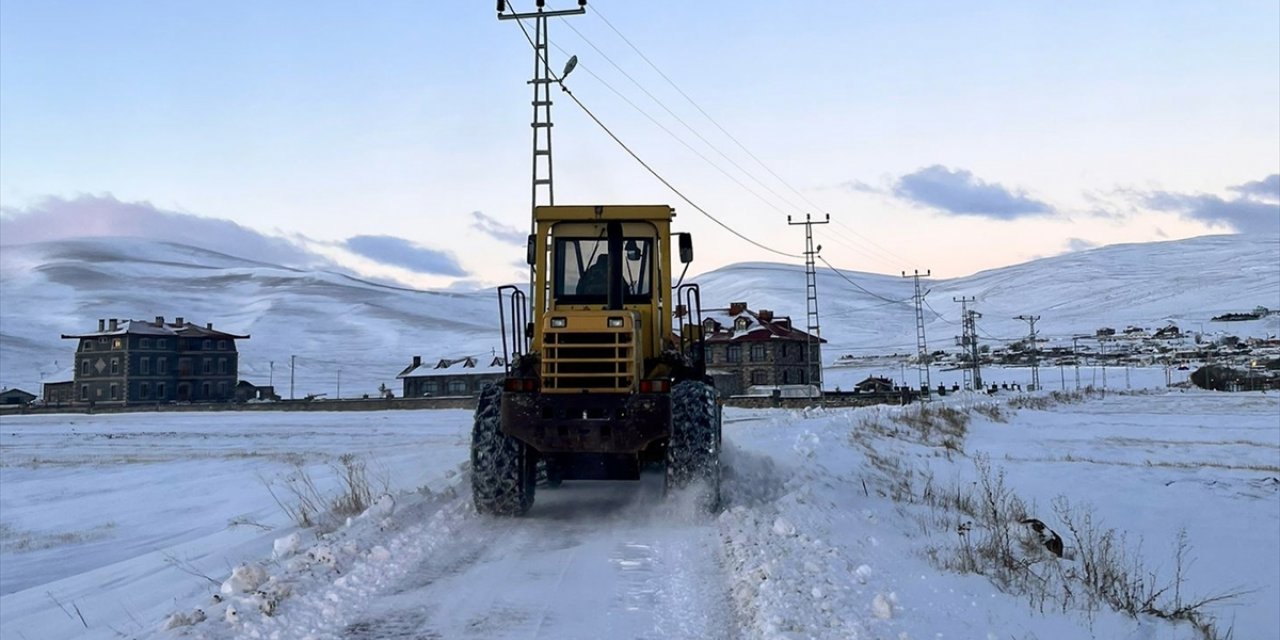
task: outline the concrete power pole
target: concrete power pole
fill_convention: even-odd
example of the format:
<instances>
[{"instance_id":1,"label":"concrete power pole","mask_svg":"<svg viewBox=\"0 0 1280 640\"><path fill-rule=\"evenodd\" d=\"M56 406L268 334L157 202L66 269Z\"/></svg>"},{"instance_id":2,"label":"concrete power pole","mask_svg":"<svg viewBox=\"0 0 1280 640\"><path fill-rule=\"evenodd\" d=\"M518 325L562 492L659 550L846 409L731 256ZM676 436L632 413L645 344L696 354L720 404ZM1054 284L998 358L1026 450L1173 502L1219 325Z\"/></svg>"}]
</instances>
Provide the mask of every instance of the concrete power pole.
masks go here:
<instances>
[{"instance_id":1,"label":"concrete power pole","mask_svg":"<svg viewBox=\"0 0 1280 640\"><path fill-rule=\"evenodd\" d=\"M970 365L965 370L964 379L966 388L976 391L985 389L980 374L979 348L976 330L976 319L981 317L980 313L967 307L968 303L977 301L975 297L953 297L953 301L962 303L962 336L957 337L957 342L970 356Z\"/></svg>"},{"instance_id":2,"label":"concrete power pole","mask_svg":"<svg viewBox=\"0 0 1280 640\"><path fill-rule=\"evenodd\" d=\"M820 244L815 250L812 234L812 226L816 224L827 224L830 220L829 213L822 221L813 221L808 213L803 222L793 222L788 215L788 224L794 226L801 225L805 226L806 246L804 253L806 269L807 329L805 358L806 372L806 384L811 380L816 381L817 395L822 396L822 365L820 357L815 372L813 364L814 348L820 344L820 329L816 283L816 274L814 257L821 249Z\"/></svg>"},{"instance_id":3,"label":"concrete power pole","mask_svg":"<svg viewBox=\"0 0 1280 640\"><path fill-rule=\"evenodd\" d=\"M296 355L290 355L290 400L294 399L295 380L296 360Z\"/></svg>"},{"instance_id":4,"label":"concrete power pole","mask_svg":"<svg viewBox=\"0 0 1280 640\"><path fill-rule=\"evenodd\" d=\"M1033 316L1029 315L1020 315L1012 318L1029 322L1030 327L1029 340L1031 351L1032 383L1030 391L1040 390L1038 352L1038 345L1036 341L1036 335L1035 324L1041 317L1037 315Z\"/></svg>"},{"instance_id":5,"label":"concrete power pole","mask_svg":"<svg viewBox=\"0 0 1280 640\"><path fill-rule=\"evenodd\" d=\"M903 271L901 276L914 278L914 298L916 318L919 381L922 400L927 401L931 394L931 384L929 366L929 354L926 341L923 311L923 305L924 293L922 293L920 281L921 274L916 269L910 277ZM932 273L928 269L923 275L927 277Z\"/></svg>"}]
</instances>

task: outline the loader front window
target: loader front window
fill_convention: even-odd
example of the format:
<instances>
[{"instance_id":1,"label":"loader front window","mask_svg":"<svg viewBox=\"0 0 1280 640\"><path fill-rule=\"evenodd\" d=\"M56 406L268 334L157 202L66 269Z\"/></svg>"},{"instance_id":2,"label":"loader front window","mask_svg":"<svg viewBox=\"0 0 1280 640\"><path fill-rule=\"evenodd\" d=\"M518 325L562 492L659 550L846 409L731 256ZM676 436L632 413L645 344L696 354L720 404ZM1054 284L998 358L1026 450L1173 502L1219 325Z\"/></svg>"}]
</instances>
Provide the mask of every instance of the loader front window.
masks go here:
<instances>
[{"instance_id":1,"label":"loader front window","mask_svg":"<svg viewBox=\"0 0 1280 640\"><path fill-rule=\"evenodd\" d=\"M591 304L602 303L606 300L608 280L607 268L608 260L608 242L602 238L556 238L553 277L555 297L562 302L572 304ZM624 292L624 303L638 304L648 302L651 294L652 237L626 237L623 243L622 268L621 278Z\"/></svg>"}]
</instances>

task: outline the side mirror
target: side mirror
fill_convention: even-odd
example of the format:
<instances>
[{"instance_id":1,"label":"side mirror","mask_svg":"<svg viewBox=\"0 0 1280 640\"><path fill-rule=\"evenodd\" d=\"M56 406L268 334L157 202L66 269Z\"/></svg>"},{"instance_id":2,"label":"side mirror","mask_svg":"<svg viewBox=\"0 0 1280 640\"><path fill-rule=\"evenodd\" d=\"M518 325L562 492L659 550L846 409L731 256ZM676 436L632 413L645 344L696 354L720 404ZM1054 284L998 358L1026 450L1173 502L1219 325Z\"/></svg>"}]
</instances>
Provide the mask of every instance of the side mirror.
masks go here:
<instances>
[{"instance_id":1,"label":"side mirror","mask_svg":"<svg viewBox=\"0 0 1280 640\"><path fill-rule=\"evenodd\" d=\"M678 233L677 236L678 241L679 257L681 263L686 264L692 262L694 256L692 238L691 234L687 233Z\"/></svg>"},{"instance_id":2,"label":"side mirror","mask_svg":"<svg viewBox=\"0 0 1280 640\"><path fill-rule=\"evenodd\" d=\"M527 239L527 249L526 262L530 265L534 265L536 256L536 239L534 234L530 234Z\"/></svg>"}]
</instances>

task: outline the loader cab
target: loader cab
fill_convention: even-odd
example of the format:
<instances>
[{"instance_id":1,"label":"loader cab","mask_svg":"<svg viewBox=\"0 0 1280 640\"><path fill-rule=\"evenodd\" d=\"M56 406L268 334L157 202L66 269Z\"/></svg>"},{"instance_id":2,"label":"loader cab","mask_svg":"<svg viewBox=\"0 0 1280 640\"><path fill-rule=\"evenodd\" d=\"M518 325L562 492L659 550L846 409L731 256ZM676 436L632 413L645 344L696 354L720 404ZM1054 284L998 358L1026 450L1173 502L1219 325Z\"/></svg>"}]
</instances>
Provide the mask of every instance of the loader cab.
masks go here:
<instances>
[{"instance_id":1,"label":"loader cab","mask_svg":"<svg viewBox=\"0 0 1280 640\"><path fill-rule=\"evenodd\" d=\"M614 261L606 239L598 236L575 237L555 236L552 249L553 261L553 306L594 306L607 305L610 286L617 287L623 305L649 304L654 288L654 263L656 240L656 231L642 236L633 229L630 235L624 235L620 260ZM556 229L566 233L575 233L574 226L582 227L576 231L593 231L598 225L565 225L566 229ZM610 264L617 264L616 272L611 273Z\"/></svg>"},{"instance_id":2,"label":"loader cab","mask_svg":"<svg viewBox=\"0 0 1280 640\"><path fill-rule=\"evenodd\" d=\"M645 364L658 356L671 332L671 263L673 259L670 226L675 211L667 205L611 205L603 206L542 206L535 209L535 231L529 243L529 260L535 271L530 335L532 352L541 354L541 384L544 392L633 392L649 369ZM585 344L617 346L606 353Z\"/></svg>"}]
</instances>

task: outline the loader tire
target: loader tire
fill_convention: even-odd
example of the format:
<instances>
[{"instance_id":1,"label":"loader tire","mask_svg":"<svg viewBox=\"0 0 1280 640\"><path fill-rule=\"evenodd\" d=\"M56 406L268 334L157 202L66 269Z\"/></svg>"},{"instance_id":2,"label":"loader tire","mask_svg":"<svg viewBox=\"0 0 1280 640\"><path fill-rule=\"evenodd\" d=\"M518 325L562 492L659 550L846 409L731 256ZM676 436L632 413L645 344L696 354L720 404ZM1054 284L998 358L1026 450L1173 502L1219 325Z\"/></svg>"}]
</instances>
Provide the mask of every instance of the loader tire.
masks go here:
<instances>
[{"instance_id":1,"label":"loader tire","mask_svg":"<svg viewBox=\"0 0 1280 640\"><path fill-rule=\"evenodd\" d=\"M471 481L475 508L479 513L502 516L517 516L525 514L533 504L536 480L536 462L525 444L503 433L501 429L501 409L502 387L495 384L488 384L481 391L475 412L471 445Z\"/></svg>"},{"instance_id":2,"label":"loader tire","mask_svg":"<svg viewBox=\"0 0 1280 640\"><path fill-rule=\"evenodd\" d=\"M683 381L672 388L672 434L667 448L666 487L668 491L692 487L696 490L699 505L710 511L717 510L720 502L720 472L719 455L721 439L721 415L714 388L700 381Z\"/></svg>"}]
</instances>

